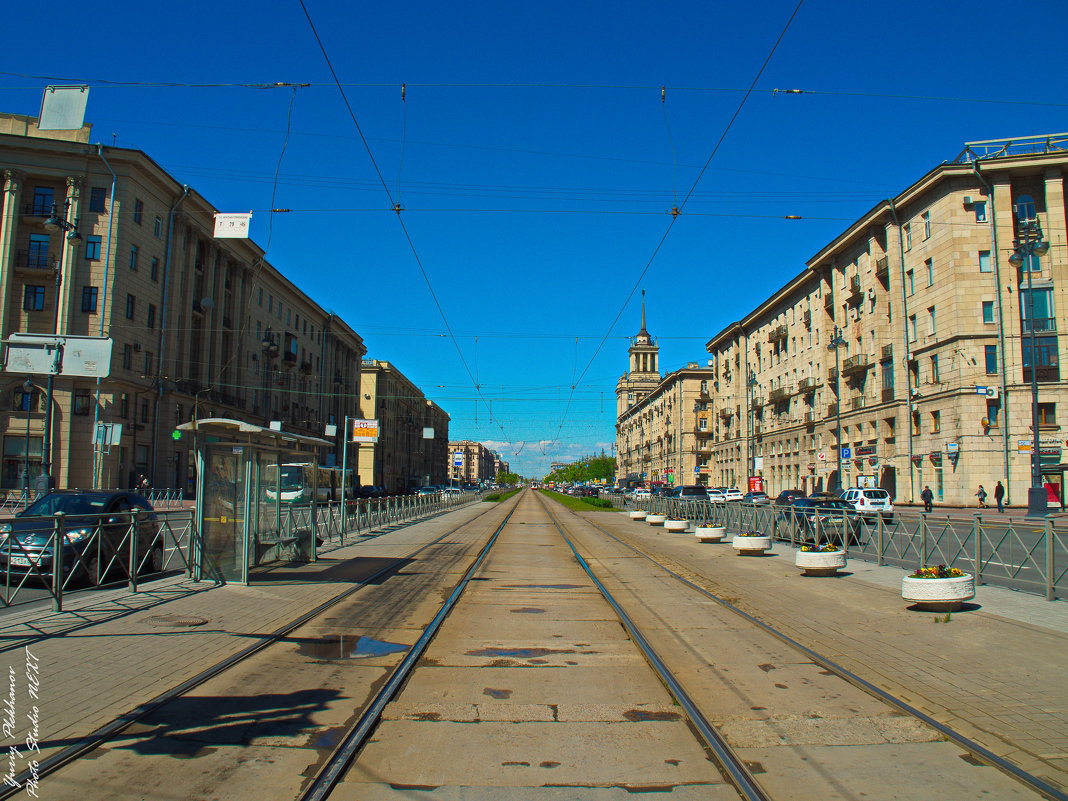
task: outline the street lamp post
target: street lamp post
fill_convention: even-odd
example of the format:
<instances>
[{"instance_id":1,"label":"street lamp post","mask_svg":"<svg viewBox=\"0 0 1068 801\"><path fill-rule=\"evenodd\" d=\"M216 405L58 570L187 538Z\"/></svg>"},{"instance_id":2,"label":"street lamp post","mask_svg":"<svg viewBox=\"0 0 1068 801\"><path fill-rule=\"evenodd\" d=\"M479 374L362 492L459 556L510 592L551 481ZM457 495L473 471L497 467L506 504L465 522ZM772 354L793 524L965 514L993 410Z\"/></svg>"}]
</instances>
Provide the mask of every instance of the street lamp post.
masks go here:
<instances>
[{"instance_id":1,"label":"street lamp post","mask_svg":"<svg viewBox=\"0 0 1068 801\"><path fill-rule=\"evenodd\" d=\"M845 345L846 341L842 335L841 330L836 326L832 337L827 346L829 350L833 350L835 354L835 363L836 427L837 487L842 488L842 443L841 420L840 373L840 365L839 348Z\"/></svg>"},{"instance_id":2,"label":"street lamp post","mask_svg":"<svg viewBox=\"0 0 1068 801\"><path fill-rule=\"evenodd\" d=\"M1031 377L1031 428L1032 432L1031 455L1031 485L1028 491L1028 505L1027 516L1045 516L1047 509L1047 493L1043 485L1040 456L1040 441L1037 376L1038 366L1035 332L1034 301L1032 277L1035 265L1034 260L1039 259L1048 252L1049 244L1042 237L1042 230L1032 204L1017 203L1016 210L1018 225L1018 236L1014 243L1014 251L1008 262L1018 270L1026 265L1027 277L1027 318L1028 322Z\"/></svg>"},{"instance_id":3,"label":"street lamp post","mask_svg":"<svg viewBox=\"0 0 1068 801\"><path fill-rule=\"evenodd\" d=\"M32 395L34 387L31 377L27 377L23 385L23 401L26 408L26 435L24 453L24 481L23 492L24 502L28 502L30 484L29 481L29 460L30 438L30 414L32 407Z\"/></svg>"}]
</instances>

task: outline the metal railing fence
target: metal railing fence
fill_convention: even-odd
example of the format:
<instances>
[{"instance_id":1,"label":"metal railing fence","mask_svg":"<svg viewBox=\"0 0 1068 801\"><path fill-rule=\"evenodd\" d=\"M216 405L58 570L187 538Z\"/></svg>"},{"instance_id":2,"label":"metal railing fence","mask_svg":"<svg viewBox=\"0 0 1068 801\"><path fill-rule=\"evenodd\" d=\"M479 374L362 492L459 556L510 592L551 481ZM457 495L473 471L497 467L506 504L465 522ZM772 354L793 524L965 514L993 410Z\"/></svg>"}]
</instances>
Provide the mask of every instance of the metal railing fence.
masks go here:
<instances>
[{"instance_id":1,"label":"metal railing fence","mask_svg":"<svg viewBox=\"0 0 1068 801\"><path fill-rule=\"evenodd\" d=\"M722 526L734 533L756 529L794 547L832 542L844 547L849 557L908 569L941 564L973 574L977 583L1001 586L1045 597L1048 601L1068 597L1068 520L1046 518L1035 520L967 513L941 514L897 510L891 518L875 513L868 516L846 510L813 514L811 510L785 506L654 497L638 502L629 499L626 506L706 526Z\"/></svg>"}]
</instances>

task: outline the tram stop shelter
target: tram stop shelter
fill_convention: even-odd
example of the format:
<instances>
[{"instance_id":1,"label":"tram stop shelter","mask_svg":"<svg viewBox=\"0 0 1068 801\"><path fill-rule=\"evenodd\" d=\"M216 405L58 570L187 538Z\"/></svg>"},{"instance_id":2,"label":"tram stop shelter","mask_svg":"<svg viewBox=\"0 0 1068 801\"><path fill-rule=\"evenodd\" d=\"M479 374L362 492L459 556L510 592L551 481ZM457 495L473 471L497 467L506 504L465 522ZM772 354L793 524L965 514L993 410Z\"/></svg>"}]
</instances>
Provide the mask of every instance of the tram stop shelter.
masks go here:
<instances>
[{"instance_id":1,"label":"tram stop shelter","mask_svg":"<svg viewBox=\"0 0 1068 801\"><path fill-rule=\"evenodd\" d=\"M313 561L317 558L315 529L319 448L333 446L328 440L291 433L227 418L207 418L178 425L177 431L192 433L196 470L196 504L189 559L193 579L248 584L254 567L276 561Z\"/></svg>"}]
</instances>

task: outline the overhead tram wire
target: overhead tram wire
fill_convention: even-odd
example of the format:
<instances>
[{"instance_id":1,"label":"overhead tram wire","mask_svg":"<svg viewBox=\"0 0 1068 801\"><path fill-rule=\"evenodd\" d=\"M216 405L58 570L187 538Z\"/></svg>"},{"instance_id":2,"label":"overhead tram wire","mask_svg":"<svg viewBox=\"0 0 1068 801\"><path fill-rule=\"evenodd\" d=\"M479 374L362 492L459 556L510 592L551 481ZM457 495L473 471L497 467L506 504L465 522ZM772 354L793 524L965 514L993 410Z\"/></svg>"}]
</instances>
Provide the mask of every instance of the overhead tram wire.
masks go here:
<instances>
[{"instance_id":1,"label":"overhead tram wire","mask_svg":"<svg viewBox=\"0 0 1068 801\"><path fill-rule=\"evenodd\" d=\"M602 348L664 244L680 214L690 199L755 87L803 4L804 0L799 1L757 73L728 123L721 134L707 160L680 204L672 209L671 218L664 233L603 337L577 381L576 385L580 383L592 365ZM574 390L573 386L558 427L557 434L561 432L569 411Z\"/></svg>"},{"instance_id":2,"label":"overhead tram wire","mask_svg":"<svg viewBox=\"0 0 1068 801\"><path fill-rule=\"evenodd\" d=\"M454 345L461 362L480 398L488 405L481 392L448 321L443 308L434 290L413 240L402 217L400 204L395 202L362 129L357 119L344 89L307 8L303 0L298 0L325 60L344 103L374 168L381 184L395 212L399 224L434 303ZM503 437L508 438L502 426L499 426Z\"/></svg>"}]
</instances>

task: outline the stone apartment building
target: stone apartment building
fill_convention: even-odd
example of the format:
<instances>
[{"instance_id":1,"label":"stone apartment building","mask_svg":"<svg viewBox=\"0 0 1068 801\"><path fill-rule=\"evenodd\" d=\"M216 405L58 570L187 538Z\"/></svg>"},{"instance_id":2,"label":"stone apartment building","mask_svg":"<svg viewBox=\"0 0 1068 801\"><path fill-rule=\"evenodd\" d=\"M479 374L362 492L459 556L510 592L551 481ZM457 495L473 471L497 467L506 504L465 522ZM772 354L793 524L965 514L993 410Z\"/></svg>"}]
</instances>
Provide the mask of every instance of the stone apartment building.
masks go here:
<instances>
[{"instance_id":1,"label":"stone apartment building","mask_svg":"<svg viewBox=\"0 0 1068 801\"><path fill-rule=\"evenodd\" d=\"M465 440L449 442L449 484L493 482L496 478L501 461L498 455L481 443ZM506 471L508 463L503 463Z\"/></svg>"},{"instance_id":2,"label":"stone apartment building","mask_svg":"<svg viewBox=\"0 0 1068 801\"><path fill-rule=\"evenodd\" d=\"M939 502L972 506L980 483L990 492L999 479L1005 484L1010 502L1026 505L1031 478L1032 418L1032 369L1036 380L1041 474L1057 496L1063 498L1064 450L1068 445L1062 420L1068 412L1068 387L1059 372L1059 334L1068 319L1068 264L1064 178L1068 162L1068 135L969 144L956 160L937 166L897 196L883 200L815 254L797 277L706 342L714 375L711 483L742 487L748 475L764 476L769 494L796 487L806 490L868 484L887 488L900 502L914 502L928 485ZM1049 253L1025 257L1020 268L1008 262L1026 224L1037 222ZM620 437L620 455L634 444Z\"/></svg>"},{"instance_id":3,"label":"stone apartment building","mask_svg":"<svg viewBox=\"0 0 1068 801\"><path fill-rule=\"evenodd\" d=\"M692 363L663 377L659 371L659 348L647 329L643 297L640 332L633 338L629 351L629 370L617 381L616 481L674 484L708 483L713 427L711 423L714 371Z\"/></svg>"},{"instance_id":4,"label":"stone apartment building","mask_svg":"<svg viewBox=\"0 0 1068 801\"><path fill-rule=\"evenodd\" d=\"M449 445L448 438L449 416L392 364L388 361L363 359L361 367L362 416L379 421L379 441L375 443L360 443L353 446L358 449L358 481L363 484L383 487L392 492L408 490L422 486L445 483ZM424 436L432 430L432 437Z\"/></svg>"},{"instance_id":5,"label":"stone apartment building","mask_svg":"<svg viewBox=\"0 0 1068 801\"><path fill-rule=\"evenodd\" d=\"M0 434L3 438L2 488L21 488L27 463L31 479L46 467L59 487L127 486L141 473L155 486L193 489L189 441L171 439L175 425L195 417L230 417L261 424L277 421L296 433L322 436L326 426L360 414L360 362L366 351L361 338L341 318L317 305L263 258L264 252L250 239L214 239L214 207L194 190L180 184L142 151L89 144L90 126L72 132L39 132L32 117L0 114L0 176L4 182L0 223L0 335L5 339L15 332L68 336L104 336L113 339L110 375L101 381L57 376L48 410L47 376L30 376L31 391L24 390L26 375L0 372ZM122 424L122 440L94 455L93 434L99 424ZM340 463L340 451L324 458Z\"/></svg>"}]
</instances>

